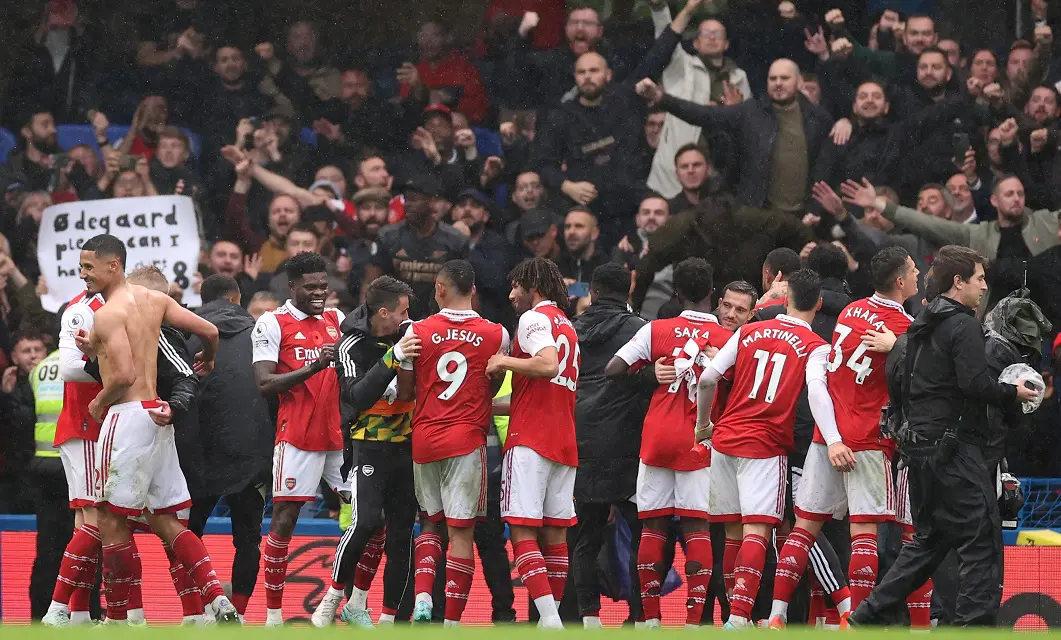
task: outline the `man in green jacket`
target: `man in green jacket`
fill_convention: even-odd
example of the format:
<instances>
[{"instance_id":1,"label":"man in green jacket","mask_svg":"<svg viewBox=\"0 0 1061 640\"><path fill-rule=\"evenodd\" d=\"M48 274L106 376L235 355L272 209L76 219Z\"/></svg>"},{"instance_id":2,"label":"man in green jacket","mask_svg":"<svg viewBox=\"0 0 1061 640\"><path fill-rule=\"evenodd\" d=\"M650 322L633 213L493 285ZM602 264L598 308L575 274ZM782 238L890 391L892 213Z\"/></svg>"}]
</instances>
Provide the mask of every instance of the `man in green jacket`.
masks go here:
<instances>
[{"instance_id":1,"label":"man in green jacket","mask_svg":"<svg viewBox=\"0 0 1061 640\"><path fill-rule=\"evenodd\" d=\"M876 195L873 185L864 179L859 183L849 180L841 186L846 201L881 213L883 217L905 228L916 235L939 245L955 244L971 248L988 258L991 264L988 272L990 288L978 311L980 318L1000 299L1023 284L1026 262L1061 243L1061 233L1058 226L1060 212L1044 210L1032 211L1025 206L1024 186L1016 176L1006 175L996 181L992 191L991 202L998 212L998 220L971 225L939 218L891 203ZM1043 298L1052 292L1032 290L1032 299Z\"/></svg>"}]
</instances>

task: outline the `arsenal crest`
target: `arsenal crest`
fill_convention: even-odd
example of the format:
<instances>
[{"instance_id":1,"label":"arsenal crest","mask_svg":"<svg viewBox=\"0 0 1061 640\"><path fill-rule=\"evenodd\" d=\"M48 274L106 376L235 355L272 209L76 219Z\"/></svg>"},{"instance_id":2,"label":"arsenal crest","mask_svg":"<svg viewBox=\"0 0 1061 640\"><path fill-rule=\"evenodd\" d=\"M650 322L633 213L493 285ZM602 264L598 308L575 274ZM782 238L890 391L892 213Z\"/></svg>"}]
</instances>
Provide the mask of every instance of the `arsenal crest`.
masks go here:
<instances>
[{"instance_id":1,"label":"arsenal crest","mask_svg":"<svg viewBox=\"0 0 1061 640\"><path fill-rule=\"evenodd\" d=\"M337 340L339 336L338 332L335 327L329 325L326 330L328 334L333 340Z\"/></svg>"},{"instance_id":2,"label":"arsenal crest","mask_svg":"<svg viewBox=\"0 0 1061 640\"><path fill-rule=\"evenodd\" d=\"M296 479L292 477L285 478L285 485L288 490L293 490L296 485Z\"/></svg>"}]
</instances>

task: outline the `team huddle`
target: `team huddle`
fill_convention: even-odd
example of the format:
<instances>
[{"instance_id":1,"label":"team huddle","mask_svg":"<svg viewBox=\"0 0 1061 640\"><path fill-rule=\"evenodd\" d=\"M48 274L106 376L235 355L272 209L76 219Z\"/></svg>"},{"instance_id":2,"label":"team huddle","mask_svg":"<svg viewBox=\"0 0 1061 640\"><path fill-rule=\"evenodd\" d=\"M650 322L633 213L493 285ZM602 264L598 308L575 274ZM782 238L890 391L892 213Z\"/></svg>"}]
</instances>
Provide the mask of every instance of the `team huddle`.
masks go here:
<instances>
[{"instance_id":1,"label":"team huddle","mask_svg":"<svg viewBox=\"0 0 1061 640\"><path fill-rule=\"evenodd\" d=\"M811 329L821 298L821 278L809 269L788 274L784 314L726 330L712 314L713 275L707 262L693 257L674 266L674 285L683 313L646 324L609 362L604 375L615 380L651 366L657 382L645 417L635 499L642 525L637 564L645 627L658 627L668 521L677 517L686 545L687 625L712 624L705 604L714 565L709 522L725 524L724 578L731 611L727 628L749 627L769 547L778 555L769 628L784 628L792 595L806 570L824 521L850 515L852 548L848 586L821 579L842 624L877 581L877 524L895 519L910 530L908 499L892 472L893 441L881 433L880 415L889 398L884 364L893 343L911 322L901 303L917 292L918 270L903 248L888 248L872 259L875 294L843 309L829 343ZM412 477L422 525L414 546L414 622L431 621L436 569L446 544L445 625L459 625L475 572L472 533L487 504L486 436L492 415L510 415L503 456L501 515L509 527L515 565L545 628L563 628L558 610L568 575L567 529L575 524L574 487L578 464L575 407L581 357L576 330L564 312L568 290L554 262L530 258L510 273L510 300L519 316L515 335L476 313L475 273L467 261L449 261L436 274L434 293L439 312L407 326L408 295L386 301L396 340L382 360L394 373L386 403L412 407ZM125 277L125 246L112 236L97 236L84 245L80 262L87 289L63 313L60 352L66 392L56 434L77 522L44 623L54 625L88 622L88 594L95 582L101 545L108 622L144 623L140 583L142 571L131 530L145 525L162 539L188 621L241 623L248 598L225 597L203 543L181 523L191 502L173 442L172 410L156 393L157 357L173 354L161 330L163 323L200 337L203 346L188 374L208 375L218 343L218 329L170 299L142 268ZM305 252L288 260L291 300L258 320L253 332L253 364L261 392L280 396L273 461L273 519L263 552L267 626L280 626L290 541L301 505L314 499L322 480L346 502L357 499L357 468L345 473L338 367L348 367L338 346L344 314L324 306L329 287L324 259ZM816 427L802 469L789 469L797 409L804 394ZM342 538L337 550L334 582L312 618L316 626L333 624L343 598ZM908 599L913 627L928 627L930 583ZM341 611L343 621L371 625L363 597L354 596ZM492 400L509 374L512 392L507 404ZM381 622L395 620L386 600ZM593 615L583 618L587 627L601 625ZM795 526L785 515L794 502Z\"/></svg>"}]
</instances>

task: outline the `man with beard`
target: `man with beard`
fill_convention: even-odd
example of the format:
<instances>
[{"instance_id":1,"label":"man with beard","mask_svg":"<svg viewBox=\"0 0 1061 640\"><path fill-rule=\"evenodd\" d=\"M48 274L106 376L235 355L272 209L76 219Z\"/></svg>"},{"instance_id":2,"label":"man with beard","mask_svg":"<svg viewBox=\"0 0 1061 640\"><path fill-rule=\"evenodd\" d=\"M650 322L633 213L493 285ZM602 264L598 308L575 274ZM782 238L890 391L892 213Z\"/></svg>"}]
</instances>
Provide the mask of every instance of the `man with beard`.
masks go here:
<instances>
[{"instance_id":1,"label":"man with beard","mask_svg":"<svg viewBox=\"0 0 1061 640\"><path fill-rule=\"evenodd\" d=\"M942 245L954 244L971 248L983 254L989 261L988 280L991 290L984 296L979 310L981 314L992 307L996 301L1023 285L1026 262L1061 243L1058 233L1058 212L1045 210L1032 211L1025 206L1025 193L1020 178L1010 175L995 182L991 201L998 213L998 219L975 225L946 220L891 203L876 195L871 184L863 179L861 184L849 181L842 185L845 200L850 203L879 210L886 219L893 221L919 236ZM1053 291L1033 290L1032 297L1045 303ZM1009 124L1015 129L1017 124L1010 119Z\"/></svg>"},{"instance_id":2,"label":"man with beard","mask_svg":"<svg viewBox=\"0 0 1061 640\"><path fill-rule=\"evenodd\" d=\"M590 278L596 267L607 263L609 258L606 252L601 250L599 240L600 233L595 216L585 207L575 207L569 211L564 221L564 233L565 251L558 257L557 262L566 284L570 287L574 286L585 285L585 291L577 291L576 297L587 297Z\"/></svg>"},{"instance_id":3,"label":"man with beard","mask_svg":"<svg viewBox=\"0 0 1061 640\"><path fill-rule=\"evenodd\" d=\"M744 281L735 281L726 285L715 312L720 324L729 331L734 331L752 319L755 313L755 305L758 298L758 293L752 284Z\"/></svg>"},{"instance_id":4,"label":"man with beard","mask_svg":"<svg viewBox=\"0 0 1061 640\"><path fill-rule=\"evenodd\" d=\"M26 178L26 191L46 191L52 178L57 153L61 151L58 145L55 120L51 113L44 111L39 112L28 112L19 118L21 126L19 132L21 140L18 147L9 154L7 162L8 169L11 173L20 174Z\"/></svg>"},{"instance_id":5,"label":"man with beard","mask_svg":"<svg viewBox=\"0 0 1061 640\"><path fill-rule=\"evenodd\" d=\"M628 84L612 83L612 73L604 57L593 51L579 57L574 69L579 98L565 103L550 113L538 134L532 163L550 189L563 194L571 204L590 208L599 219L605 244L610 245L618 240L623 230L622 226L643 181L637 159L643 120L642 108ZM659 65L650 55L642 63L640 69L649 70ZM632 76L641 77L640 70Z\"/></svg>"},{"instance_id":6,"label":"man with beard","mask_svg":"<svg viewBox=\"0 0 1061 640\"><path fill-rule=\"evenodd\" d=\"M476 290L483 317L495 322L503 323L516 317L510 313L511 306L507 304L508 284L505 276L513 265L513 254L510 246L501 235L486 228L491 216L489 200L482 192L472 189L466 189L460 193L451 212L454 228L468 238L468 259L476 273Z\"/></svg>"},{"instance_id":7,"label":"man with beard","mask_svg":"<svg viewBox=\"0 0 1061 640\"><path fill-rule=\"evenodd\" d=\"M635 217L635 233L624 236L612 253L611 260L625 265L627 269L634 270L637 264L648 252L650 239L653 233L666 222L670 215L669 205L666 199L654 192L650 192L642 199Z\"/></svg>"},{"instance_id":8,"label":"man with beard","mask_svg":"<svg viewBox=\"0 0 1061 640\"><path fill-rule=\"evenodd\" d=\"M758 101L746 101L733 106L705 106L664 94L663 90L647 77L637 84L637 92L652 105L656 104L683 120L703 127L732 129L736 144L742 149L740 163L740 178L734 189L737 200L748 206L794 215L803 213L813 183L824 174L826 167L823 151L833 120L824 109L809 102L799 90L801 78L798 66L790 59L778 59L768 68L768 94Z\"/></svg>"},{"instance_id":9,"label":"man with beard","mask_svg":"<svg viewBox=\"0 0 1061 640\"><path fill-rule=\"evenodd\" d=\"M362 289L381 275L392 275L409 284L413 289L415 297L411 304L409 316L419 320L429 315L434 288L434 279L442 265L449 260L464 258L468 252L468 239L450 225L440 222L432 215L431 200L440 196L441 191L437 181L429 174L408 179L402 187L405 203L405 219L381 229L377 241L378 250L371 264L366 265Z\"/></svg>"},{"instance_id":10,"label":"man with beard","mask_svg":"<svg viewBox=\"0 0 1061 640\"><path fill-rule=\"evenodd\" d=\"M275 56L276 49L270 42L257 45L256 50L266 69L267 78L273 82L281 93L289 99L296 110L304 116L320 113L325 102L335 98L340 94L340 75L338 70L324 63L325 56L320 45L317 30L312 22L302 20L291 24L287 29L286 56L282 59Z\"/></svg>"},{"instance_id":11,"label":"man with beard","mask_svg":"<svg viewBox=\"0 0 1061 640\"><path fill-rule=\"evenodd\" d=\"M909 15L901 36L903 46L902 51L873 50L858 43L846 29L844 15L840 9L832 9L826 13L824 19L834 36L845 39L855 46L850 54L850 63L868 75L877 75L889 81L907 85L913 82L918 58L923 51L936 45L938 37L933 17L922 14Z\"/></svg>"},{"instance_id":12,"label":"man with beard","mask_svg":"<svg viewBox=\"0 0 1061 640\"><path fill-rule=\"evenodd\" d=\"M696 143L689 143L680 147L674 155L674 164L678 181L681 187L681 191L668 201L670 211L679 212L695 208L702 197L710 193L713 170L707 151Z\"/></svg>"},{"instance_id":13,"label":"man with beard","mask_svg":"<svg viewBox=\"0 0 1061 640\"><path fill-rule=\"evenodd\" d=\"M1023 125L1035 128L1048 128L1053 126L1059 115L1058 92L1054 87L1043 85L1034 88L1029 99L1024 108L1024 120Z\"/></svg>"},{"instance_id":14,"label":"man with beard","mask_svg":"<svg viewBox=\"0 0 1061 640\"><path fill-rule=\"evenodd\" d=\"M366 281L366 271L379 249L377 243L379 232L388 222L389 211L388 206L392 199L389 192L385 189L377 187L363 188L352 197L356 212L356 216L361 225L363 231L360 237L350 240L343 250L352 263L347 282L347 289L356 297L362 289L362 283Z\"/></svg>"},{"instance_id":15,"label":"man with beard","mask_svg":"<svg viewBox=\"0 0 1061 640\"><path fill-rule=\"evenodd\" d=\"M828 165L825 181L831 185L840 185L845 179L867 177L875 183L891 186L898 184L897 165L899 161L902 141L900 124L889 124L887 118L890 111L890 105L883 84L873 81L867 81L859 85L856 91L852 110L853 130L850 138L846 143L838 145L831 138L826 142L824 152Z\"/></svg>"},{"instance_id":16,"label":"man with beard","mask_svg":"<svg viewBox=\"0 0 1061 640\"><path fill-rule=\"evenodd\" d=\"M249 255L245 257L242 249L236 243L226 240L219 240L210 247L209 259L203 274L207 277L211 275L222 275L233 279L238 285L242 300L249 303L256 290L255 282L259 274L259 266L260 258L256 255Z\"/></svg>"},{"instance_id":17,"label":"man with beard","mask_svg":"<svg viewBox=\"0 0 1061 640\"><path fill-rule=\"evenodd\" d=\"M747 74L730 58L725 56L730 44L725 25L718 20L712 19L700 21L690 52L681 41L682 35L703 0L689 0L686 5L671 22L667 2L652 2L652 14L656 29L657 40L654 46L673 53L669 63L661 76L662 84L672 90L675 96L702 104L735 104L753 97ZM669 197L674 197L682 186L674 170L674 157L681 143L699 141L703 133L712 137L709 144L715 145L716 139L712 133L672 115L666 118L661 137L663 141L653 159L652 168L647 182L649 187Z\"/></svg>"},{"instance_id":18,"label":"man with beard","mask_svg":"<svg viewBox=\"0 0 1061 640\"><path fill-rule=\"evenodd\" d=\"M1001 148L1001 159L1008 169L1023 175L1029 203L1034 207L1055 208L1061 201L1058 190L1061 186L1058 168L1061 157L1059 151L1057 120L1059 113L1057 89L1049 86L1041 86L1034 89L1020 119L1022 144L1014 145L1008 141L1012 138L1007 136L1007 144Z\"/></svg>"},{"instance_id":19,"label":"man with beard","mask_svg":"<svg viewBox=\"0 0 1061 640\"><path fill-rule=\"evenodd\" d=\"M264 237L253 229L248 218L247 199L254 167L249 159L244 156L236 166L237 178L228 202L225 215L223 237L239 244L246 254L258 254L261 259L260 272L273 272L288 257L284 242L288 231L299 222L302 208L294 197L284 194L274 196L269 204L268 215L268 235Z\"/></svg>"},{"instance_id":20,"label":"man with beard","mask_svg":"<svg viewBox=\"0 0 1061 640\"><path fill-rule=\"evenodd\" d=\"M386 152L394 152L401 148L416 125L416 117L427 105L427 94L415 66L406 63L398 72L398 76L410 89L409 94L398 104L383 101L374 94L372 82L367 69L351 65L341 72L340 96L326 104L321 118L313 122L313 129L318 135L319 147L324 155L351 157L366 146Z\"/></svg>"}]
</instances>

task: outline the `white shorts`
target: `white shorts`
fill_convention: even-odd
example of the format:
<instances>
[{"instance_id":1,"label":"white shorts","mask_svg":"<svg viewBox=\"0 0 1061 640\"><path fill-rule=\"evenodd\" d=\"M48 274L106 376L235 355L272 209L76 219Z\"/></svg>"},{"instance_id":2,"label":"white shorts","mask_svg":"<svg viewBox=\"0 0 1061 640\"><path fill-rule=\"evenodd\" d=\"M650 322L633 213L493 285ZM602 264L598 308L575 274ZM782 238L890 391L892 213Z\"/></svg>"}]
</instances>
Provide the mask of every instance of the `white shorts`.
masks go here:
<instances>
[{"instance_id":1,"label":"white shorts","mask_svg":"<svg viewBox=\"0 0 1061 640\"><path fill-rule=\"evenodd\" d=\"M570 527L576 523L573 494L576 472L576 468L547 459L526 446L515 446L505 452L502 466L501 508L503 520L511 525L530 527Z\"/></svg>"},{"instance_id":2,"label":"white shorts","mask_svg":"<svg viewBox=\"0 0 1061 640\"><path fill-rule=\"evenodd\" d=\"M854 452L856 463L852 471L845 473L837 472L830 464L827 445L812 442L807 453L800 487L795 496L795 512L798 517L818 521L826 521L833 518L842 519L845 514L850 513L850 521L854 523L876 523L894 520L895 515L895 494L891 470L891 463L883 451L868 450Z\"/></svg>"},{"instance_id":3,"label":"white shorts","mask_svg":"<svg viewBox=\"0 0 1061 640\"><path fill-rule=\"evenodd\" d=\"M65 441L58 447L68 487L69 505L71 509L79 509L94 506L95 502L96 465L96 441L76 438Z\"/></svg>"},{"instance_id":4,"label":"white shorts","mask_svg":"<svg viewBox=\"0 0 1061 640\"><path fill-rule=\"evenodd\" d=\"M444 519L447 525L457 527L472 527L477 519L485 517L487 501L487 480L486 447L483 445L464 455L421 464L413 462L413 473L415 494L421 510L431 522L438 523Z\"/></svg>"},{"instance_id":5,"label":"white shorts","mask_svg":"<svg viewBox=\"0 0 1061 640\"><path fill-rule=\"evenodd\" d=\"M146 511L157 514L175 514L192 505L185 477L180 467L175 444L174 429L170 426L161 427L155 424L146 409L157 407L157 403L136 401L111 406L105 418L96 450L97 483L94 489L96 506L108 506L113 513L134 517L142 515Z\"/></svg>"},{"instance_id":6,"label":"white shorts","mask_svg":"<svg viewBox=\"0 0 1061 640\"><path fill-rule=\"evenodd\" d=\"M682 471L646 465L643 461L639 465L636 487L636 502L640 519L646 519L673 516L704 519L708 519L710 467L696 470Z\"/></svg>"},{"instance_id":7,"label":"white shorts","mask_svg":"<svg viewBox=\"0 0 1061 640\"><path fill-rule=\"evenodd\" d=\"M912 516L909 496L908 469L904 467L898 471L896 479L896 489L895 493L896 505L895 521L907 532L913 532Z\"/></svg>"},{"instance_id":8,"label":"white shorts","mask_svg":"<svg viewBox=\"0 0 1061 640\"><path fill-rule=\"evenodd\" d=\"M342 450L322 451L304 451L287 442L279 442L274 445L273 466L273 501L308 502L315 500L321 480L325 480L328 486L338 492L346 488L341 469L344 459Z\"/></svg>"},{"instance_id":9,"label":"white shorts","mask_svg":"<svg viewBox=\"0 0 1061 640\"><path fill-rule=\"evenodd\" d=\"M712 521L774 524L778 524L784 517L788 476L787 456L759 459L734 457L713 450L709 491L709 511Z\"/></svg>"}]
</instances>

